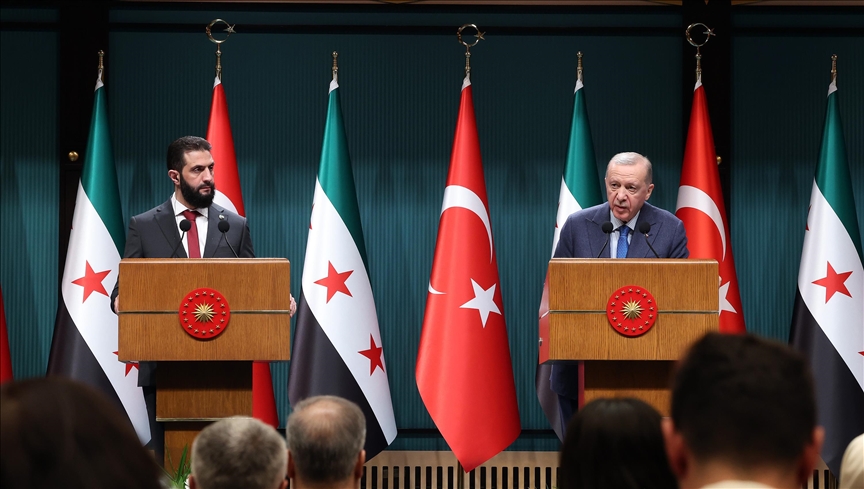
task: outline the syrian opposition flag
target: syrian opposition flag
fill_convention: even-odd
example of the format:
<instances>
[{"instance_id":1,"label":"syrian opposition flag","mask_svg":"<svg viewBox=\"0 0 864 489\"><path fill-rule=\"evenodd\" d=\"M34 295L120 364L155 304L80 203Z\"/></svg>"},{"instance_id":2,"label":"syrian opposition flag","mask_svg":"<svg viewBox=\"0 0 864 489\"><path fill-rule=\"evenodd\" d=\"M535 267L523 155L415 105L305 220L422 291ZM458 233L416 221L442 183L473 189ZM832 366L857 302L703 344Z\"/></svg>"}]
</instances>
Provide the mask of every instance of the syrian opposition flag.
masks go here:
<instances>
[{"instance_id":1,"label":"syrian opposition flag","mask_svg":"<svg viewBox=\"0 0 864 489\"><path fill-rule=\"evenodd\" d=\"M720 307L719 330L725 333L745 333L745 326L728 224L716 160L716 155L704 88L700 77L696 82L681 179L676 208L676 216L683 221L688 240L688 247L691 259L715 259L719 264L719 301Z\"/></svg>"},{"instance_id":2,"label":"syrian opposition flag","mask_svg":"<svg viewBox=\"0 0 864 489\"><path fill-rule=\"evenodd\" d=\"M4 304L2 294L2 289L0 289L0 384L8 380L13 380L13 372L8 339Z\"/></svg>"},{"instance_id":3,"label":"syrian opposition flag","mask_svg":"<svg viewBox=\"0 0 864 489\"><path fill-rule=\"evenodd\" d=\"M862 242L855 212L855 205L838 104L836 80L829 85L827 110L818 165L812 189L793 313L791 339L793 346L809 357L814 375L819 424L825 428L825 441L822 451L822 458L833 473L838 475L844 450L853 438L864 432L864 317L864 268L862 264Z\"/></svg>"},{"instance_id":4,"label":"syrian opposition flag","mask_svg":"<svg viewBox=\"0 0 864 489\"><path fill-rule=\"evenodd\" d=\"M420 395L431 417L467 473L508 447L518 436L521 430L489 209L473 106L470 78L466 76L463 82L461 101L449 171L443 202L415 374Z\"/></svg>"},{"instance_id":5,"label":"syrian opposition flag","mask_svg":"<svg viewBox=\"0 0 864 489\"><path fill-rule=\"evenodd\" d=\"M217 189L214 199L215 203L245 217L245 213L231 127L230 123L226 96L220 79L217 75L214 81L211 109L206 139L212 144L211 154L216 164L214 180ZM269 363L265 362L253 362L252 408L254 417L276 427L280 424L275 400Z\"/></svg>"},{"instance_id":6,"label":"syrian opposition flag","mask_svg":"<svg viewBox=\"0 0 864 489\"><path fill-rule=\"evenodd\" d=\"M48 366L48 375L60 375L89 384L100 390L125 410L142 443L146 444L150 439L149 423L142 390L137 384L138 377L137 364L125 364L118 361L118 318L110 309L109 287L116 282L121 253L126 244L116 172L112 154L102 73L100 69L96 84L93 114L81 178L78 188L72 226L61 286L61 292Z\"/></svg>"},{"instance_id":7,"label":"syrian opposition flag","mask_svg":"<svg viewBox=\"0 0 864 489\"><path fill-rule=\"evenodd\" d=\"M365 450L369 460L386 448L395 438L397 434L386 365L368 270L368 264L347 141L342 120L337 79L335 75L330 85L329 104L319 171L316 181L289 374L288 393L292 406L309 397L319 395L334 395L354 401L365 414L367 428Z\"/></svg>"},{"instance_id":8,"label":"syrian opposition flag","mask_svg":"<svg viewBox=\"0 0 864 489\"><path fill-rule=\"evenodd\" d=\"M567 158L562 177L552 248L553 256L559 240L561 229L571 213L602 203L602 198L588 117L584 87L580 72L574 92L574 104ZM550 387L551 364L544 364L537 367L535 377L535 387L539 401L548 420L559 438L563 443L564 435L557 394ZM539 313L539 329L549 331L548 272L544 284ZM548 344L540 346L548 350Z\"/></svg>"}]
</instances>

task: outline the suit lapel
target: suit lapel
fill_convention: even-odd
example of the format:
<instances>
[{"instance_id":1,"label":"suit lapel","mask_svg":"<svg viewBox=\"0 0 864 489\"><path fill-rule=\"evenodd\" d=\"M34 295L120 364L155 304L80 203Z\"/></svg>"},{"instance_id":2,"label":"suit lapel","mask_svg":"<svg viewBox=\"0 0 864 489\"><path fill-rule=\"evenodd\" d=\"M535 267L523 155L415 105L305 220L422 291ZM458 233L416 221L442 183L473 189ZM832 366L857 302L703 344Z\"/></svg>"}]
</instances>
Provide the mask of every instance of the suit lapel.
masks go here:
<instances>
[{"instance_id":1,"label":"suit lapel","mask_svg":"<svg viewBox=\"0 0 864 489\"><path fill-rule=\"evenodd\" d=\"M627 256L630 258L654 258L654 254L651 251L644 235L638 232L639 222L647 222L651 225L651 229L649 233L649 238L652 245L653 245L660 230L660 225L656 221L656 214L653 208L646 201L641 210L636 225L636 230L634 230Z\"/></svg>"},{"instance_id":2,"label":"suit lapel","mask_svg":"<svg viewBox=\"0 0 864 489\"><path fill-rule=\"evenodd\" d=\"M163 235L168 243L169 249L173 249L177 244L181 238L177 225L170 199L156 209L154 218ZM183 258L187 258L186 252L183 246L177 246L175 256Z\"/></svg>"},{"instance_id":3,"label":"suit lapel","mask_svg":"<svg viewBox=\"0 0 864 489\"><path fill-rule=\"evenodd\" d=\"M201 258L213 258L218 247L221 237L222 239L221 233L218 228L219 216L225 212L223 208L218 207L215 205L211 205L208 212L208 229L204 252Z\"/></svg>"},{"instance_id":4,"label":"suit lapel","mask_svg":"<svg viewBox=\"0 0 864 489\"><path fill-rule=\"evenodd\" d=\"M608 236L602 230L602 224L609 220L609 208L608 203L604 203L592 217L589 222L588 228L591 256L587 258L596 258L600 251L606 245L601 258L610 258L610 254L609 247L606 242Z\"/></svg>"}]
</instances>

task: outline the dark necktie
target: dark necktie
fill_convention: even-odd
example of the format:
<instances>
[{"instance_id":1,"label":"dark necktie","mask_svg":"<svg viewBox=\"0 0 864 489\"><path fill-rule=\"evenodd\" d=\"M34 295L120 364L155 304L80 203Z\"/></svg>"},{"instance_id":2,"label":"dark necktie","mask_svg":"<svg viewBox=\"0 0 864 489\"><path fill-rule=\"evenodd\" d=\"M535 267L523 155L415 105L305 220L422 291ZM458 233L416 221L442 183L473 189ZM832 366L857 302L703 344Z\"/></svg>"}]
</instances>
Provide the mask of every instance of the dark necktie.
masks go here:
<instances>
[{"instance_id":1,"label":"dark necktie","mask_svg":"<svg viewBox=\"0 0 864 489\"><path fill-rule=\"evenodd\" d=\"M185 210L182 213L185 219L190 220L191 226L187 233L188 255L189 258L201 258L198 231L196 220L196 216L201 215L197 211Z\"/></svg>"},{"instance_id":2,"label":"dark necktie","mask_svg":"<svg viewBox=\"0 0 864 489\"><path fill-rule=\"evenodd\" d=\"M628 240L628 236L630 229L628 226L624 225L619 228L620 235L618 240L616 258L626 258L629 246Z\"/></svg>"}]
</instances>

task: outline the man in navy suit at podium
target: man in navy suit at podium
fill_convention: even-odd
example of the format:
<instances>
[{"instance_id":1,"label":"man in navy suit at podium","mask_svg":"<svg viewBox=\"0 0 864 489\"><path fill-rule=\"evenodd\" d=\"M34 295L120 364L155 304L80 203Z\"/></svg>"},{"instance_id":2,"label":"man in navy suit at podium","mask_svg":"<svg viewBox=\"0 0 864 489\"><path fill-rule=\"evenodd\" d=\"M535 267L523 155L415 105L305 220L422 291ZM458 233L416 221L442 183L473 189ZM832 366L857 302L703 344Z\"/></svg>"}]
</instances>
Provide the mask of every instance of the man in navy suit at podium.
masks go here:
<instances>
[{"instance_id":1,"label":"man in navy suit at podium","mask_svg":"<svg viewBox=\"0 0 864 489\"><path fill-rule=\"evenodd\" d=\"M654 188L651 162L646 157L634 152L618 153L609 161L604 179L608 202L575 212L569 216L562 229L553 258L688 258L687 239L682 221L671 213L653 206L647 202ZM579 386L577 365L553 365L550 381L552 390L558 394L563 432L571 417L578 409Z\"/></svg>"}]
</instances>

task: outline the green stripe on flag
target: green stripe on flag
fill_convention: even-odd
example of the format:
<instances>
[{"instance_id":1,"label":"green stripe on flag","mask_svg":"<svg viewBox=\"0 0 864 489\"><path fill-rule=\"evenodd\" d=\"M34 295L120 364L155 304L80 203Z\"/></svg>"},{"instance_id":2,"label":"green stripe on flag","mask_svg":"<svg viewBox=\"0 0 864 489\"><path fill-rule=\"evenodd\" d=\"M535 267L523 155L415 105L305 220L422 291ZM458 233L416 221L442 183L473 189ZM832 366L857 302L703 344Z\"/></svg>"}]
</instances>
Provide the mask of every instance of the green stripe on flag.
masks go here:
<instances>
[{"instance_id":1,"label":"green stripe on flag","mask_svg":"<svg viewBox=\"0 0 864 489\"><path fill-rule=\"evenodd\" d=\"M93 112L81 179L83 189L111 236L118 251L122 255L125 245L125 234L117 178L116 168L114 163L109 130L104 86L96 90L94 100Z\"/></svg>"},{"instance_id":2,"label":"green stripe on flag","mask_svg":"<svg viewBox=\"0 0 864 489\"><path fill-rule=\"evenodd\" d=\"M330 92L328 110L323 141L322 153L318 177L320 185L347 227L362 258L368 274L368 264L360 217L359 210L347 141L343 124L339 94L339 88L335 88Z\"/></svg>"},{"instance_id":3,"label":"green stripe on flag","mask_svg":"<svg viewBox=\"0 0 864 489\"><path fill-rule=\"evenodd\" d=\"M827 109L818 166L816 172L816 183L826 200L844 225L856 248L859 257L864 263L864 254L862 248L861 237L855 211L855 207L851 176L847 161L845 144L839 108L838 93L835 89L828 97Z\"/></svg>"},{"instance_id":4,"label":"green stripe on flag","mask_svg":"<svg viewBox=\"0 0 864 489\"><path fill-rule=\"evenodd\" d=\"M567 160L564 171L564 181L578 203L583 209L601 203L603 198L600 189L595 156L589 123L584 88L580 88L574 95L574 106Z\"/></svg>"}]
</instances>

